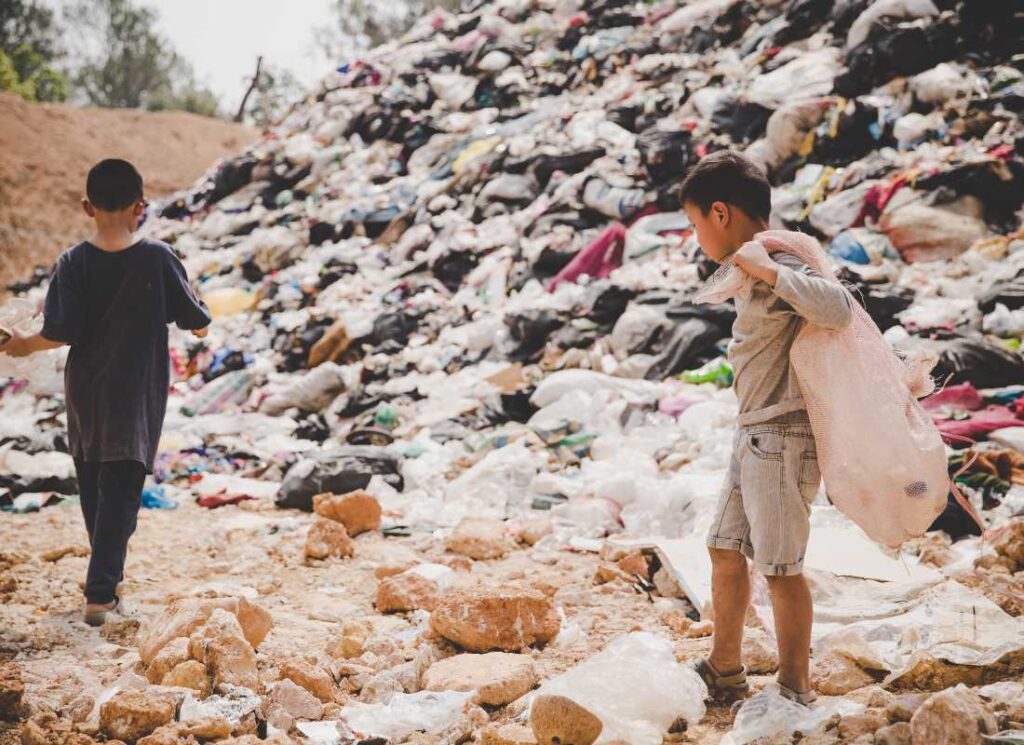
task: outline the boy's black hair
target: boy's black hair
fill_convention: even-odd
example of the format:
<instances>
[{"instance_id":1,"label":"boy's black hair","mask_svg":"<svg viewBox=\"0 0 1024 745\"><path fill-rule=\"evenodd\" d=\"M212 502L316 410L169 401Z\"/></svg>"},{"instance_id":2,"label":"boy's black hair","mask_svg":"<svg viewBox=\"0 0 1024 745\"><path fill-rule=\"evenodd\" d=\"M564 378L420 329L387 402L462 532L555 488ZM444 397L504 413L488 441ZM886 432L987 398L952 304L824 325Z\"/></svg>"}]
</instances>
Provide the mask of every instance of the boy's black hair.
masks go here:
<instances>
[{"instance_id":1,"label":"boy's black hair","mask_svg":"<svg viewBox=\"0 0 1024 745\"><path fill-rule=\"evenodd\" d=\"M143 198L143 180L136 168L129 161L118 159L105 159L92 167L87 175L86 196L95 208L107 212L115 212L125 209Z\"/></svg>"},{"instance_id":2,"label":"boy's black hair","mask_svg":"<svg viewBox=\"0 0 1024 745\"><path fill-rule=\"evenodd\" d=\"M679 195L680 205L690 203L700 208L702 214L707 214L714 202L718 201L739 207L752 218L768 221L771 210L771 188L764 172L753 162L740 154L727 150L721 150L707 155L690 169L680 188Z\"/></svg>"}]
</instances>

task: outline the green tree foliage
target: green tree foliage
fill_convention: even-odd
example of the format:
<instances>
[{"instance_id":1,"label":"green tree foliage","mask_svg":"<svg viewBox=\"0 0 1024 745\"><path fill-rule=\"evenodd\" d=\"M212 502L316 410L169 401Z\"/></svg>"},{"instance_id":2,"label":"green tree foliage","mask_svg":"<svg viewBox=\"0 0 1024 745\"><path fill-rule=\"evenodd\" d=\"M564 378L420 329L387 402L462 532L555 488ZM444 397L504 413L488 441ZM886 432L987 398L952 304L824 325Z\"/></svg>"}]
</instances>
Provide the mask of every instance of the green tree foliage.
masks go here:
<instances>
[{"instance_id":1,"label":"green tree foliage","mask_svg":"<svg viewBox=\"0 0 1024 745\"><path fill-rule=\"evenodd\" d=\"M59 32L52 10L35 1L15 0L0 0L0 90L9 90L29 100L48 101L64 101L67 95L67 78L55 65L62 55L59 41Z\"/></svg>"},{"instance_id":2,"label":"green tree foliage","mask_svg":"<svg viewBox=\"0 0 1024 745\"><path fill-rule=\"evenodd\" d=\"M366 49L400 37L420 18L436 8L455 11L461 6L461 0L411 0L383 3L372 0L335 0L334 13L337 25L326 29L320 29L317 35L319 44L332 59L341 59L361 49Z\"/></svg>"},{"instance_id":3,"label":"green tree foliage","mask_svg":"<svg viewBox=\"0 0 1024 745\"><path fill-rule=\"evenodd\" d=\"M152 110L176 109L213 116L217 114L217 102L212 93L198 84L191 68L174 50L170 43L154 30L158 15L152 9L135 5L131 0L80 0L66 9L68 23L82 32L86 43L80 53L81 63L74 77L75 88L92 104L112 108L146 108Z\"/></svg>"},{"instance_id":4,"label":"green tree foliage","mask_svg":"<svg viewBox=\"0 0 1024 745\"><path fill-rule=\"evenodd\" d=\"M281 119L288 111L290 107L302 98L303 87L289 71L271 66L264 66L261 71L250 101L245 110L245 120L251 125L262 128L272 125Z\"/></svg>"}]
</instances>

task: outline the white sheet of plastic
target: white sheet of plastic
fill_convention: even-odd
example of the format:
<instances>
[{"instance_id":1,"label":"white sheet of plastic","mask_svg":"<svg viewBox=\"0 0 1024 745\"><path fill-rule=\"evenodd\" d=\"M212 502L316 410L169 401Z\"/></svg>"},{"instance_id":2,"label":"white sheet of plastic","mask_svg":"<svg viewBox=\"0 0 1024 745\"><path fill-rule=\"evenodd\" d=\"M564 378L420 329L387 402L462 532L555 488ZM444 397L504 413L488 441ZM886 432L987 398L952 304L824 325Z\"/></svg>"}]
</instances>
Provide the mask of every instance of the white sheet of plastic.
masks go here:
<instances>
[{"instance_id":1,"label":"white sheet of plastic","mask_svg":"<svg viewBox=\"0 0 1024 745\"><path fill-rule=\"evenodd\" d=\"M699 721L705 714L704 698L707 694L706 686L697 674L677 661L670 641L662 636L646 632L636 632L615 639L600 652L560 675L544 683L535 695L534 700L546 695L562 696L570 699L602 720L603 729L595 745L616 741L628 742L632 745L660 745L670 726L681 717L691 724Z\"/></svg>"},{"instance_id":2,"label":"white sheet of plastic","mask_svg":"<svg viewBox=\"0 0 1024 745\"><path fill-rule=\"evenodd\" d=\"M466 706L473 697L474 692L424 692L409 694L397 693L385 704L350 703L342 709L340 720L363 739L382 737L393 742L400 742L416 732L438 735L455 725L463 715Z\"/></svg>"},{"instance_id":3,"label":"white sheet of plastic","mask_svg":"<svg viewBox=\"0 0 1024 745\"><path fill-rule=\"evenodd\" d=\"M902 18L912 18L938 15L939 11L932 0L878 0L868 6L853 23L848 31L846 44L848 49L854 47L866 40L872 26L876 20L886 16Z\"/></svg>"},{"instance_id":4,"label":"white sheet of plastic","mask_svg":"<svg viewBox=\"0 0 1024 745\"><path fill-rule=\"evenodd\" d=\"M732 730L722 738L719 745L744 745L797 732L805 734L812 732L836 714L850 715L862 712L866 706L840 698L821 698L811 707L804 706L784 698L771 687L744 701L736 715Z\"/></svg>"}]
</instances>

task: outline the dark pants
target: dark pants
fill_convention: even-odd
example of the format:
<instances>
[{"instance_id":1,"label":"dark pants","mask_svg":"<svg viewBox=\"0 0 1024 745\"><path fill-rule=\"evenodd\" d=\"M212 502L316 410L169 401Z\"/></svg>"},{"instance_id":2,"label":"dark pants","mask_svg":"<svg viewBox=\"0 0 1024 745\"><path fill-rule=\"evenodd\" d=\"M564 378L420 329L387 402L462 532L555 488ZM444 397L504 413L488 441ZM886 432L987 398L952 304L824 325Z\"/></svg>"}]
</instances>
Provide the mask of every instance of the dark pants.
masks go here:
<instances>
[{"instance_id":1,"label":"dark pants","mask_svg":"<svg viewBox=\"0 0 1024 745\"><path fill-rule=\"evenodd\" d=\"M105 604L114 600L117 586L123 578L123 573L129 539L136 529L146 471L144 465L135 461L87 462L76 459L75 463L79 484L81 507L90 541L91 553L85 588L86 602L93 604Z\"/></svg>"}]
</instances>

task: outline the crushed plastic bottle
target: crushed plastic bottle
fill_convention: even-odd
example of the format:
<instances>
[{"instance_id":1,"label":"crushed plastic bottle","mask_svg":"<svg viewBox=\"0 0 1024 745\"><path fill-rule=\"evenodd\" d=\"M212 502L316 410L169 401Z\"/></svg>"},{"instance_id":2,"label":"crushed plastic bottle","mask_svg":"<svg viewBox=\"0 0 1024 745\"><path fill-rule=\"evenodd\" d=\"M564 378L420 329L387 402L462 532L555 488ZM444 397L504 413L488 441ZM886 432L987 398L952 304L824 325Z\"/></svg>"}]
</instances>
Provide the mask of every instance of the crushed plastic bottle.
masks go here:
<instances>
[{"instance_id":1,"label":"crushed plastic bottle","mask_svg":"<svg viewBox=\"0 0 1024 745\"><path fill-rule=\"evenodd\" d=\"M713 383L723 388L729 387L733 384L734 372L730 363L722 356L707 363L696 370L686 371L680 375L681 379L688 383L694 384L707 383Z\"/></svg>"}]
</instances>

